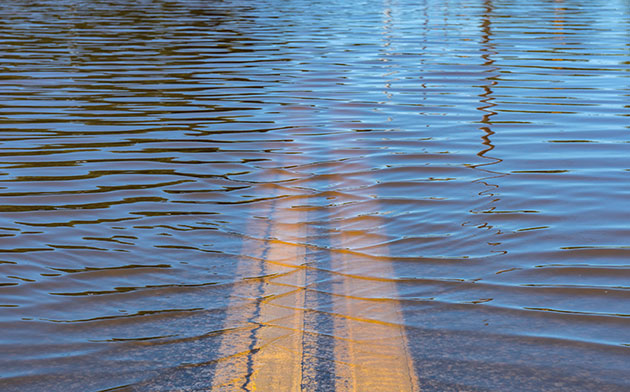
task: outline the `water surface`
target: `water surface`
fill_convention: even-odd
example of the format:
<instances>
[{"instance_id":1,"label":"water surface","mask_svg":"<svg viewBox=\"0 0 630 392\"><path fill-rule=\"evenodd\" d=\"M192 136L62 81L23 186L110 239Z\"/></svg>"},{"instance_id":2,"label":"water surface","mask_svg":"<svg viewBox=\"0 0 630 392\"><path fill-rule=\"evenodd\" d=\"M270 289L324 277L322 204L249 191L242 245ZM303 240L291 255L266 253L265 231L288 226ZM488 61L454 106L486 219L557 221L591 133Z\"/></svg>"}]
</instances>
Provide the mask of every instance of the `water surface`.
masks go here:
<instances>
[{"instance_id":1,"label":"water surface","mask_svg":"<svg viewBox=\"0 0 630 392\"><path fill-rule=\"evenodd\" d=\"M301 374L295 387L306 391L351 390L352 369L363 367L351 344L380 345L375 336L396 331L409 368L422 391L627 391L630 387L630 181L630 3L623 0L302 1L12 0L0 4L0 68L0 388L4 391L159 391L254 390L254 377L263 367L260 355L273 351L277 332L290 330Z\"/></svg>"}]
</instances>

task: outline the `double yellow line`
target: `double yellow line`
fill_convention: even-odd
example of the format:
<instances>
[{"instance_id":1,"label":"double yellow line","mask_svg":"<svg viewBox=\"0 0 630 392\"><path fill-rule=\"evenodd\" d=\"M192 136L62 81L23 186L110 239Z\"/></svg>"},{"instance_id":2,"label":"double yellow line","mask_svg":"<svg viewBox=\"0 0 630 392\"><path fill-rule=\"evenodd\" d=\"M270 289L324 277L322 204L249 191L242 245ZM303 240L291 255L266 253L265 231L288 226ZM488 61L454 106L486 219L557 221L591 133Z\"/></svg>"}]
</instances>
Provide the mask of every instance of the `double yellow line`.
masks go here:
<instances>
[{"instance_id":1,"label":"double yellow line","mask_svg":"<svg viewBox=\"0 0 630 392\"><path fill-rule=\"evenodd\" d=\"M219 352L222 358L215 367L211 391L302 391L305 387L304 368L310 359L304 353L305 336L309 327L316 328L305 324L306 299L309 294L307 282L309 247L303 244L307 235L306 210L288 205L282 206L280 202L270 202L267 219L253 219L248 228L250 234L243 247L236 273L238 277L253 277L237 283L230 296L225 325L229 332L225 333ZM331 239L331 278L339 281L340 292L332 294L334 326L334 373L336 391L420 391L408 345L400 303L394 299L397 293L392 266L385 257L373 262L346 248L351 244L357 248L369 245L361 233L343 231ZM306 389L318 390L312 379ZM365 278L366 269L373 278Z\"/></svg>"}]
</instances>

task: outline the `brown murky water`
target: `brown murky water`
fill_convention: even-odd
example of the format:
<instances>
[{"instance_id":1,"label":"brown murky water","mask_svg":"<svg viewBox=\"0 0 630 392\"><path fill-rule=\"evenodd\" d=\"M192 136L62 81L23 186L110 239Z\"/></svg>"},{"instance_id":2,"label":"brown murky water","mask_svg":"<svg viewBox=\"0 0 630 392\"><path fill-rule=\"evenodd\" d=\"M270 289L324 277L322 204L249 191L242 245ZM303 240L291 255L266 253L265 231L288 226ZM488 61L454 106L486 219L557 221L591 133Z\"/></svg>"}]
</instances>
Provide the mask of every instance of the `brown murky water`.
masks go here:
<instances>
[{"instance_id":1,"label":"brown murky water","mask_svg":"<svg viewBox=\"0 0 630 392\"><path fill-rule=\"evenodd\" d=\"M1 3L0 105L0 390L5 391L330 391L363 390L484 391L628 391L630 387L630 2L623 0L303 1L9 0Z\"/></svg>"}]
</instances>

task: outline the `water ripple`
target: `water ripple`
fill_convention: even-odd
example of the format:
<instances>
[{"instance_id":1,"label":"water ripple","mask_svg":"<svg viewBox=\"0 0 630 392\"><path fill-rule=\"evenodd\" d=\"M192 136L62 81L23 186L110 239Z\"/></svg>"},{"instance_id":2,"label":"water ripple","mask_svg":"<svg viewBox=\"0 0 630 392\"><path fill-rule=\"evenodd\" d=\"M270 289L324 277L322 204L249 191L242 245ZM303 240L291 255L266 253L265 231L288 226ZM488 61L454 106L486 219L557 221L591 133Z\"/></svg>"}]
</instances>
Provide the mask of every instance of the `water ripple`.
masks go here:
<instances>
[{"instance_id":1,"label":"water ripple","mask_svg":"<svg viewBox=\"0 0 630 392\"><path fill-rule=\"evenodd\" d=\"M7 1L0 5L0 24L6 36L0 45L0 313L0 388L4 391L97 391L250 390L260 366L255 359L283 339L273 334L289 330L301 337L302 390L347 390L338 381L360 362L346 345L381 344L360 335L359 323L385 334L399 330L423 391L487 390L627 391L630 301L628 151L630 79L630 9L625 1L495 0L422 1L197 1ZM225 363L248 369L247 374L225 373Z\"/></svg>"}]
</instances>

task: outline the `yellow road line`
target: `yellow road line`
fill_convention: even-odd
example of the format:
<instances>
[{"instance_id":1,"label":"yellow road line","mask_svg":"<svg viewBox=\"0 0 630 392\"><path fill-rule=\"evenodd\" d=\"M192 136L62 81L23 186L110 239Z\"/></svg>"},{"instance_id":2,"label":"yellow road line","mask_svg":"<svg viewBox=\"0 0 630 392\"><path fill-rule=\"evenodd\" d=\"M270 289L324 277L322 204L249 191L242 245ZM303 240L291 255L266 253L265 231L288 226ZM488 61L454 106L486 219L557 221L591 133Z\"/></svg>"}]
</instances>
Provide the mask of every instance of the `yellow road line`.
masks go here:
<instances>
[{"instance_id":1,"label":"yellow road line","mask_svg":"<svg viewBox=\"0 0 630 392\"><path fill-rule=\"evenodd\" d=\"M286 391L300 391L302 378L302 351L304 323L305 281L305 269L296 266L296 270L282 279L284 283L294 287L293 291L264 302L261 308L261 321L270 327L262 327L258 336L259 341L264 345L253 357L254 365L251 380L252 391L267 391L279 388ZM269 243L269 249L267 260L302 264L306 261L305 248L296 244L289 244L279 241ZM265 291L272 295L273 289L269 289ZM287 304L289 307L281 307L280 304ZM271 280L267 286L275 284ZM303 223L298 225L304 229Z\"/></svg>"},{"instance_id":2,"label":"yellow road line","mask_svg":"<svg viewBox=\"0 0 630 392\"><path fill-rule=\"evenodd\" d=\"M212 382L212 391L233 391L237 390L290 392L303 390L304 369L309 359L304 357L305 327L306 275L307 247L302 244L307 235L306 212L287 203L270 202L267 220L253 219L248 228L250 238L246 239L236 273L238 277L268 277L246 280L236 285L230 297L225 329L245 326L225 335L219 351L224 358L217 364ZM420 391L419 384L408 347L401 307L396 298L398 294L391 262L386 256L374 261L344 248L350 243L355 249L371 245L369 231L343 231L331 238L331 265L333 281L337 281L339 290L332 293L333 300L335 345L334 349L335 375L335 389L340 392L351 391L379 392ZM378 227L378 220L371 216L369 222ZM368 270L373 279L364 278ZM316 389L316 385L308 384L310 390Z\"/></svg>"},{"instance_id":3,"label":"yellow road line","mask_svg":"<svg viewBox=\"0 0 630 392\"><path fill-rule=\"evenodd\" d=\"M379 278L375 279L358 279L346 274L353 271L361 275L361 268L368 269L368 261L362 259L352 252L337 251L333 258L333 269L344 273L340 300L336 301L335 313L342 316L335 322L335 334L344 338L337 340L335 351L337 362L337 391L368 391L377 392L420 391L419 385L408 346L401 309L398 301L394 299L383 300L383 298L395 298L397 291L395 282L390 279L393 275L392 265L385 258L369 263L370 274ZM348 235L341 233L338 246L342 248L344 243L350 242ZM374 300L362 299L366 294ZM361 239L353 238L355 244Z\"/></svg>"},{"instance_id":4,"label":"yellow road line","mask_svg":"<svg viewBox=\"0 0 630 392\"><path fill-rule=\"evenodd\" d=\"M212 391L248 390L253 391L301 391L302 351L304 325L305 269L301 266L306 260L305 247L295 242L304 236L307 227L302 223L302 213L299 209L283 208L270 204L268 221L258 224L252 222L249 227L252 238L276 238L277 240L251 239L246 242L241 252L244 257L239 263L236 273L238 277L282 274L282 283L274 283L274 277L258 279L237 286L231 295L225 325L227 329L242 325L248 319L252 328L225 335L219 351L224 358L217 364L212 382ZM257 299L259 305L253 305Z\"/></svg>"}]
</instances>

